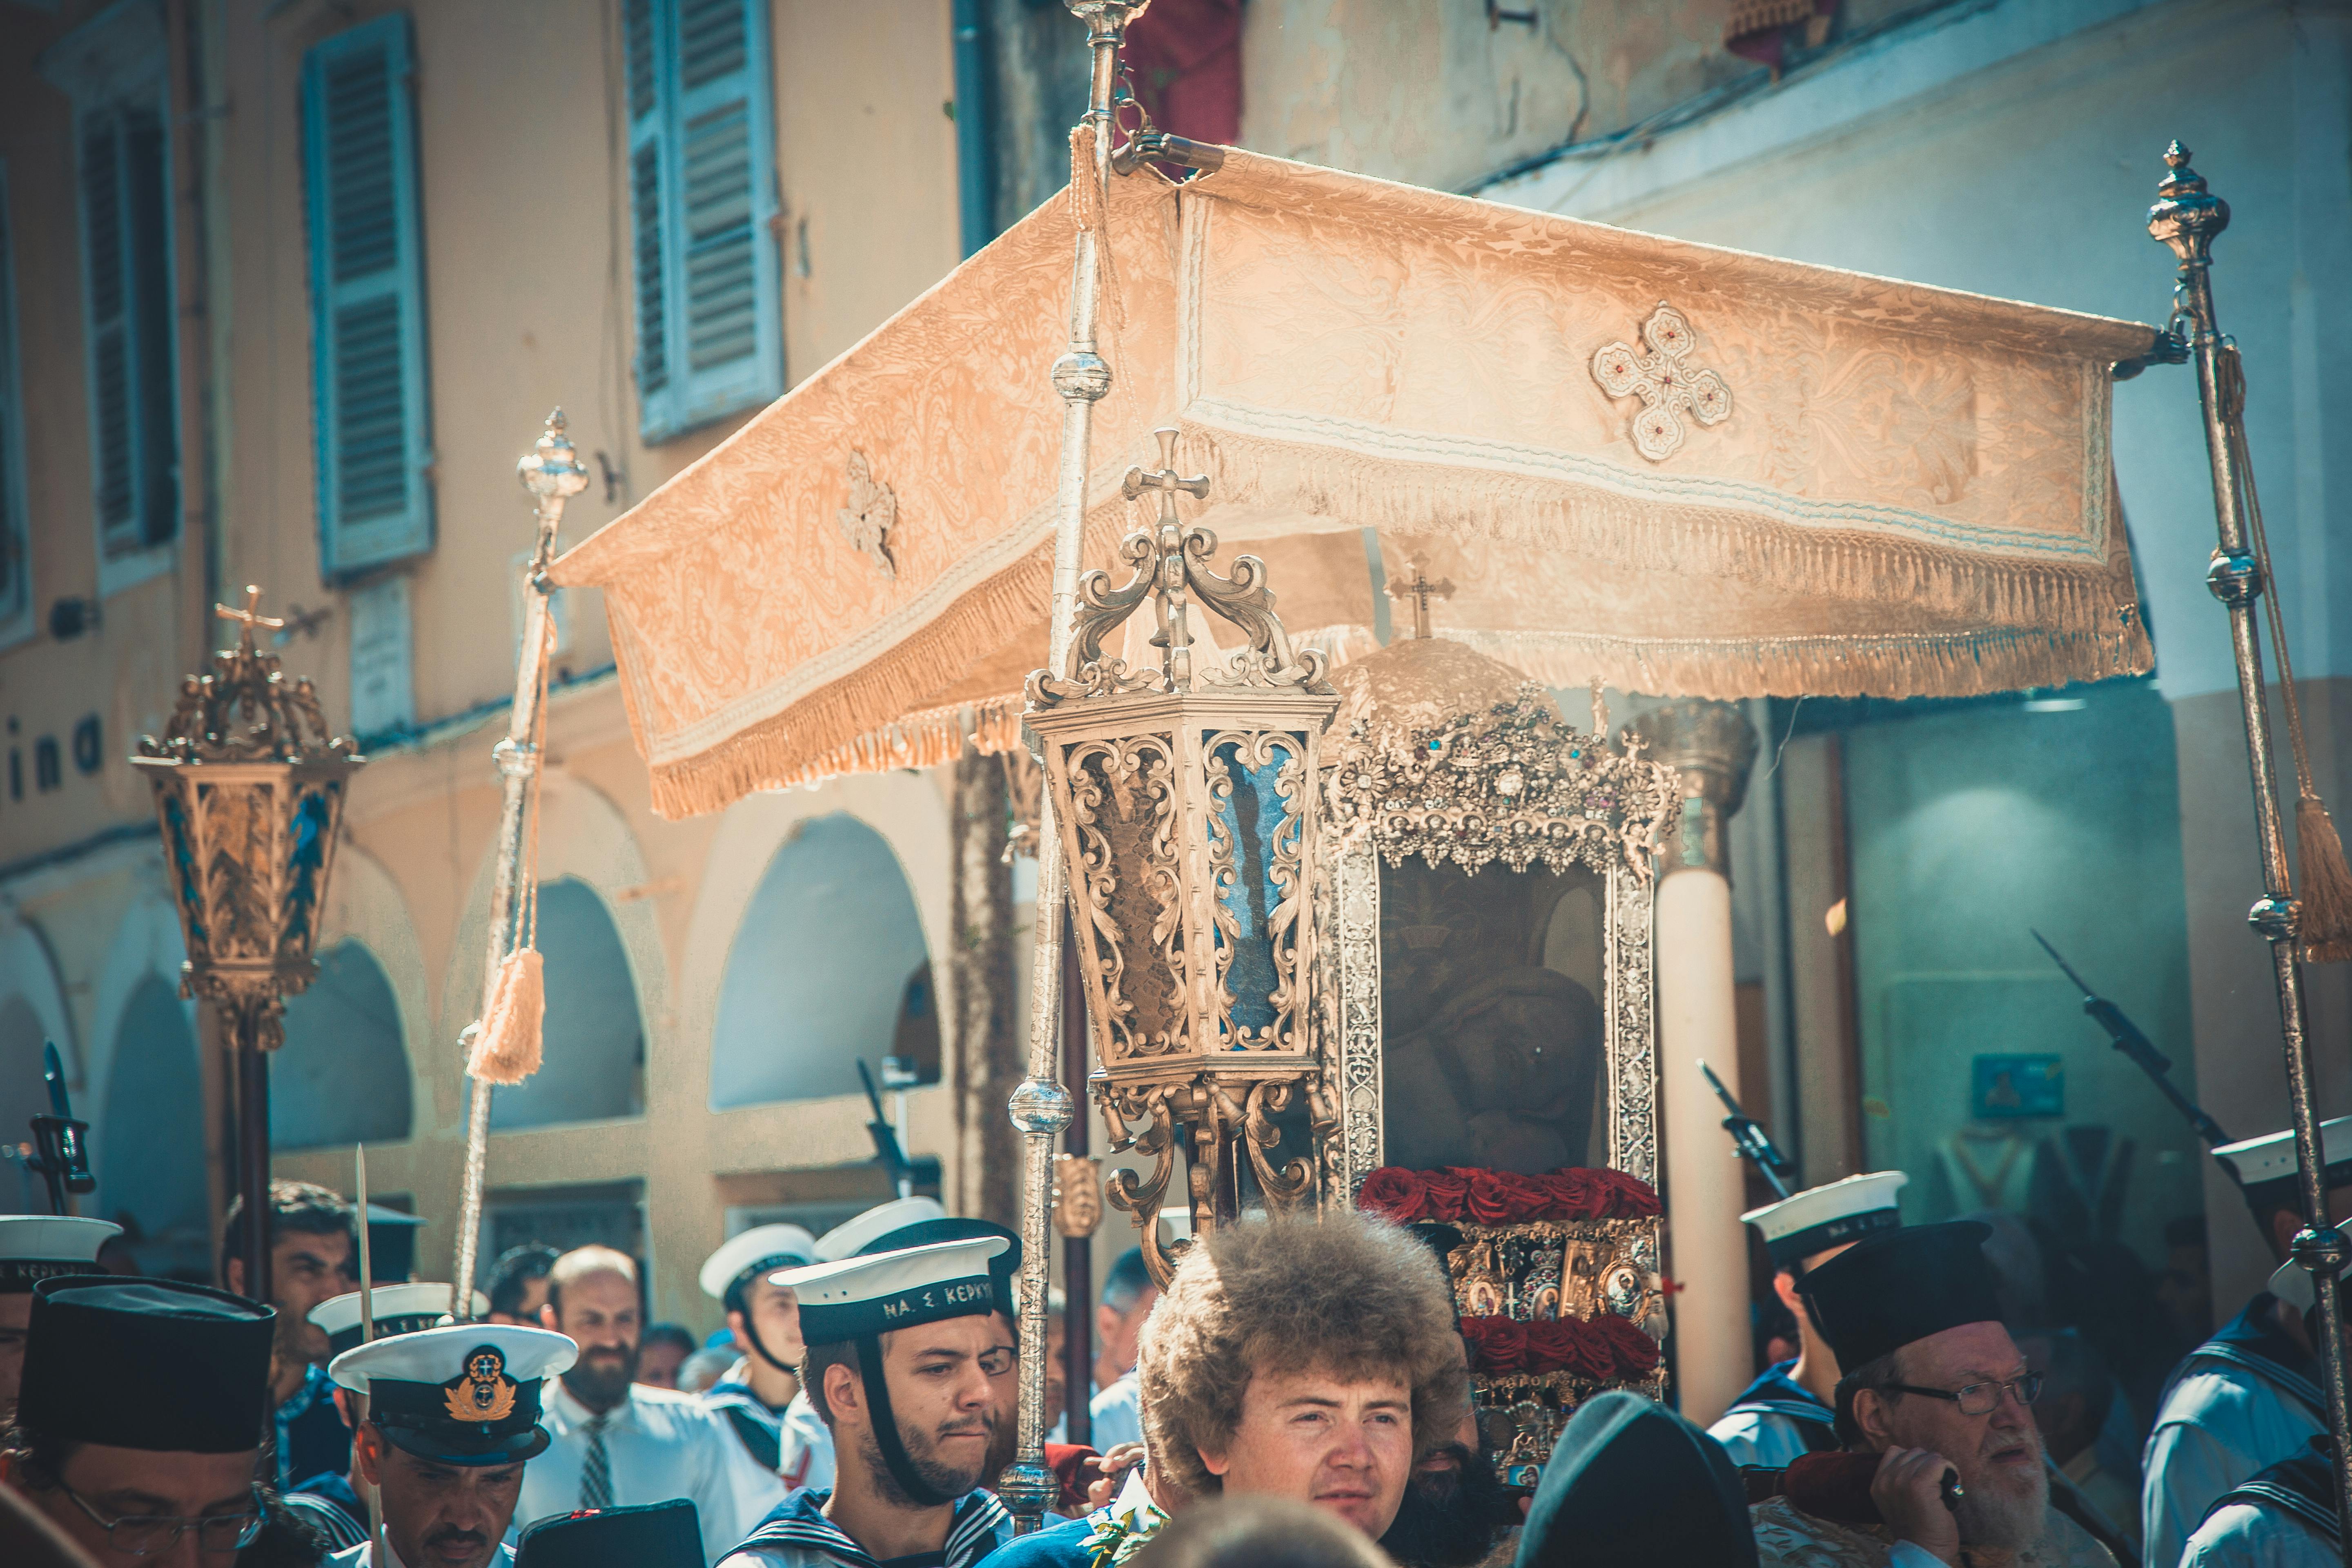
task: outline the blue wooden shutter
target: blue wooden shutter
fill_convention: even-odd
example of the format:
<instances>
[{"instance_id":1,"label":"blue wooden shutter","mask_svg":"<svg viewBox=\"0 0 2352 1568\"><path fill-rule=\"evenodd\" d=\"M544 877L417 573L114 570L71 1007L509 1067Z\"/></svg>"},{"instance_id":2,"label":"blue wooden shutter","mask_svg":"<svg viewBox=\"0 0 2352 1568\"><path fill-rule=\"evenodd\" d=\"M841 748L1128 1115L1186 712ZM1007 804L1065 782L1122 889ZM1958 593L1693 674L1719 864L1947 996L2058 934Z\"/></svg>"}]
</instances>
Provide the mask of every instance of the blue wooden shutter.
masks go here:
<instances>
[{"instance_id":1,"label":"blue wooden shutter","mask_svg":"<svg viewBox=\"0 0 2352 1568\"><path fill-rule=\"evenodd\" d=\"M341 33L309 50L304 65L304 111L321 572L331 579L431 550L434 534L428 391L408 17L396 13Z\"/></svg>"},{"instance_id":2,"label":"blue wooden shutter","mask_svg":"<svg viewBox=\"0 0 2352 1568\"><path fill-rule=\"evenodd\" d=\"M133 453L137 443L133 427L134 343L124 259L121 116L116 110L100 110L81 117L79 175L82 209L96 512L103 548L111 555L136 548L139 509Z\"/></svg>"},{"instance_id":3,"label":"blue wooden shutter","mask_svg":"<svg viewBox=\"0 0 2352 1568\"><path fill-rule=\"evenodd\" d=\"M783 390L783 369L766 8L756 0L622 0L630 124L630 167L637 327L636 365L644 437L656 441L771 400Z\"/></svg>"}]
</instances>

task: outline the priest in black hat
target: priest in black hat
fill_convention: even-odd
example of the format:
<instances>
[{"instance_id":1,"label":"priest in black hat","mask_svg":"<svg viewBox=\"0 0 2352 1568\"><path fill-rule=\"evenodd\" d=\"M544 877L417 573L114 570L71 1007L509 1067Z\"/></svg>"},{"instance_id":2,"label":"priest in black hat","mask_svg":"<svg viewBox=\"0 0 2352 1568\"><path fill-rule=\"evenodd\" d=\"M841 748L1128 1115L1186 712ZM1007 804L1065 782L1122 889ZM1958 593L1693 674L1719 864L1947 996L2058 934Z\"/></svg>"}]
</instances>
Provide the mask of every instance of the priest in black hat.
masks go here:
<instances>
[{"instance_id":1,"label":"priest in black hat","mask_svg":"<svg viewBox=\"0 0 2352 1568\"><path fill-rule=\"evenodd\" d=\"M830 1491L805 1487L794 1492L721 1564L721 1568L863 1568L902 1558L948 1568L970 1568L1011 1538L1011 1516L986 1486L1001 1415L997 1384L1016 1364L992 1265L1007 1244L992 1236L911 1247L778 1273L772 1282L795 1292L805 1346L802 1385L832 1433L837 1471Z\"/></svg>"},{"instance_id":2,"label":"priest in black hat","mask_svg":"<svg viewBox=\"0 0 2352 1568\"><path fill-rule=\"evenodd\" d=\"M0 1450L0 1480L20 1493L102 1568L151 1568L187 1563L225 1563L259 1533L264 1519L256 1474L268 1404L274 1311L226 1292L163 1280L69 1276L42 1281L32 1292L24 1375L15 1420Z\"/></svg>"},{"instance_id":3,"label":"priest in black hat","mask_svg":"<svg viewBox=\"0 0 2352 1568\"><path fill-rule=\"evenodd\" d=\"M1990 1568L1997 1563L2063 1568L2112 1568L2113 1557L2083 1529L2051 1506L2042 1445L2030 1408L2040 1383L1999 1319L1992 1270L1980 1251L1990 1228L1978 1222L1955 1222L1888 1232L1871 1237L1808 1273L1801 1286L1813 1322L1844 1370L1835 1390L1836 1431L1849 1452L1878 1456L1866 1502L1843 1520L1808 1513L1782 1496L1757 1505L1753 1511L1760 1563L1824 1568Z\"/></svg>"}]
</instances>

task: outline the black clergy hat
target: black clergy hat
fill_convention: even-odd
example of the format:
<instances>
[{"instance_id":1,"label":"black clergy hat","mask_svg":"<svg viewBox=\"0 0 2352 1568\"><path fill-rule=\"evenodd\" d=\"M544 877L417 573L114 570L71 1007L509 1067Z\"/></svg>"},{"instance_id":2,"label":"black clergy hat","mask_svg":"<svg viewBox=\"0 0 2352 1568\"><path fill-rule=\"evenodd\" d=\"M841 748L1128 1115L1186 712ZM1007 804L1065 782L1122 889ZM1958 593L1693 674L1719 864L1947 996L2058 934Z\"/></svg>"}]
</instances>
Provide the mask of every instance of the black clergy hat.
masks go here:
<instances>
[{"instance_id":1,"label":"black clergy hat","mask_svg":"<svg viewBox=\"0 0 2352 1568\"><path fill-rule=\"evenodd\" d=\"M1927 1336L1966 1324L2000 1319L1995 1275L1980 1248L1991 1227L1979 1221L1955 1221L1880 1233L1865 1239L1807 1273L1798 1284L1817 1328L1844 1370L1851 1371Z\"/></svg>"},{"instance_id":2,"label":"black clergy hat","mask_svg":"<svg viewBox=\"0 0 2352 1568\"><path fill-rule=\"evenodd\" d=\"M706 1562L696 1505L688 1500L677 1499L647 1505L582 1510L543 1518L523 1528L516 1540L514 1568L703 1568Z\"/></svg>"},{"instance_id":3,"label":"black clergy hat","mask_svg":"<svg viewBox=\"0 0 2352 1568\"><path fill-rule=\"evenodd\" d=\"M1622 1391L1598 1393L1577 1408L1552 1447L1520 1536L1514 1568L1756 1568L1759 1559L1743 1486L1722 1447L1695 1426L1649 1398Z\"/></svg>"},{"instance_id":4,"label":"black clergy hat","mask_svg":"<svg viewBox=\"0 0 2352 1568\"><path fill-rule=\"evenodd\" d=\"M274 1310L223 1291L166 1280L103 1276L52 1279L33 1289L16 1420L25 1427L50 1437L152 1452L236 1453L258 1447L267 1415Z\"/></svg>"}]
</instances>

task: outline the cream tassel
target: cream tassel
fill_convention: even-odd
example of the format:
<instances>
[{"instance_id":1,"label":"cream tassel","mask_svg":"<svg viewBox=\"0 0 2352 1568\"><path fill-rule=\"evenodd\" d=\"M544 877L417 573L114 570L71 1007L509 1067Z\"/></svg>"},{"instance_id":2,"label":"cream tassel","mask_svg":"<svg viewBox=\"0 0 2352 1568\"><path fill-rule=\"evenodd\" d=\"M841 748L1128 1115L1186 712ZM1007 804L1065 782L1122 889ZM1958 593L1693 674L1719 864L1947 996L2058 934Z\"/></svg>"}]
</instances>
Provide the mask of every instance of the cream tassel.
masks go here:
<instances>
[{"instance_id":1,"label":"cream tassel","mask_svg":"<svg viewBox=\"0 0 2352 1568\"><path fill-rule=\"evenodd\" d=\"M496 1085L518 1085L540 1068L542 1058L542 1026L544 1009L543 970L541 953L533 947L523 947L508 954L501 963L486 1017L473 1045L466 1069L470 1077Z\"/></svg>"}]
</instances>

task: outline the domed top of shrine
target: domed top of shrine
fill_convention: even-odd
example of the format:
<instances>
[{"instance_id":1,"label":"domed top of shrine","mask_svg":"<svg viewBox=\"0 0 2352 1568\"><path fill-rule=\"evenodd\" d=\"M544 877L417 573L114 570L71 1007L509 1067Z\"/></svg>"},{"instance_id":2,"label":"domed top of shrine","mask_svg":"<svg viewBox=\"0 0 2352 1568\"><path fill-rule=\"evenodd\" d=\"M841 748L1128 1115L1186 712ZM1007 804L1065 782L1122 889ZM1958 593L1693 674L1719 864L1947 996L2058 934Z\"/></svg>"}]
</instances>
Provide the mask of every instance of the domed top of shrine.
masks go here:
<instances>
[{"instance_id":1,"label":"domed top of shrine","mask_svg":"<svg viewBox=\"0 0 2352 1568\"><path fill-rule=\"evenodd\" d=\"M1531 679L1521 670L1445 637L1399 638L1385 647L1337 668L1328 679L1343 699L1326 742L1327 760L1353 750L1356 721L1364 720L1365 742L1375 750L1416 730L1429 729L1513 701ZM1549 717L1559 719L1557 705L1546 690L1539 704Z\"/></svg>"}]
</instances>

